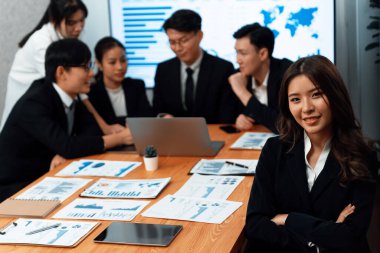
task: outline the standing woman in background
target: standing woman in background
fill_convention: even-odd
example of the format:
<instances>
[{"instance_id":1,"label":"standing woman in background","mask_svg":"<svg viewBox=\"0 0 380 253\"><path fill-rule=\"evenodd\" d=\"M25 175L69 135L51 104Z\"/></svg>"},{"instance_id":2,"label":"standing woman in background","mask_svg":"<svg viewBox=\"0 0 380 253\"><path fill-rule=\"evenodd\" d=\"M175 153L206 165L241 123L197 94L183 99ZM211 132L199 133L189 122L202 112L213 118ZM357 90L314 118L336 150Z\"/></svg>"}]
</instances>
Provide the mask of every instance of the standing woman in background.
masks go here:
<instances>
[{"instance_id":1,"label":"standing woman in background","mask_svg":"<svg viewBox=\"0 0 380 253\"><path fill-rule=\"evenodd\" d=\"M269 139L263 149L258 164L249 202L246 220L245 232L251 252L355 252L359 253L370 252L366 236L371 217L375 192L375 181L373 177L376 166L375 155L365 141L358 123L355 118L350 99L344 83L335 66L324 56L313 56L300 59L289 67L282 82L279 96L280 107L279 130L280 136Z\"/></svg>"},{"instance_id":2,"label":"standing woman in background","mask_svg":"<svg viewBox=\"0 0 380 253\"><path fill-rule=\"evenodd\" d=\"M88 14L87 8L81 0L51 0L48 7L38 25L19 42L19 49L17 52L9 74L3 114L0 127L2 129L11 111L15 104L31 85L33 81L41 78L45 76L45 70L44 65L46 48L53 42L65 38L79 38L84 26L86 18ZM93 114L104 133L114 132L123 128L120 126L110 126L106 125L93 109L92 105L88 101L84 95L84 102L89 110Z\"/></svg>"},{"instance_id":3,"label":"standing woman in background","mask_svg":"<svg viewBox=\"0 0 380 253\"><path fill-rule=\"evenodd\" d=\"M109 124L125 124L126 117L154 117L152 109L147 98L145 87L143 80L128 78L124 77L127 71L127 60L125 47L119 41L112 37L104 37L96 43L95 50L96 63L99 70L96 76L96 83L92 85L89 95L89 99L104 120Z\"/></svg>"}]
</instances>

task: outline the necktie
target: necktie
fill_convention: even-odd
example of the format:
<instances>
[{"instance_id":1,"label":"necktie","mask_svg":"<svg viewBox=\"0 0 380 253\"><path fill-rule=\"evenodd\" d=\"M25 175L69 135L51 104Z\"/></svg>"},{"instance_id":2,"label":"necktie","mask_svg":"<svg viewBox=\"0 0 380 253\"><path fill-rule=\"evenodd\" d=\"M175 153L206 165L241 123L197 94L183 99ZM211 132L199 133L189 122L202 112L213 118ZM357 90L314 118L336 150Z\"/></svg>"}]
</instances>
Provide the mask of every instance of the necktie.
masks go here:
<instances>
[{"instance_id":1,"label":"necktie","mask_svg":"<svg viewBox=\"0 0 380 253\"><path fill-rule=\"evenodd\" d=\"M187 110L190 114L192 113L194 100L193 98L194 92L194 83L192 75L194 71L190 68L188 67L187 69L186 67L187 77L185 85L185 103Z\"/></svg>"},{"instance_id":2,"label":"necktie","mask_svg":"<svg viewBox=\"0 0 380 253\"><path fill-rule=\"evenodd\" d=\"M75 99L69 108L68 106L67 116L68 130L69 135L71 135L73 128L74 123L75 107L75 102L76 104Z\"/></svg>"}]
</instances>

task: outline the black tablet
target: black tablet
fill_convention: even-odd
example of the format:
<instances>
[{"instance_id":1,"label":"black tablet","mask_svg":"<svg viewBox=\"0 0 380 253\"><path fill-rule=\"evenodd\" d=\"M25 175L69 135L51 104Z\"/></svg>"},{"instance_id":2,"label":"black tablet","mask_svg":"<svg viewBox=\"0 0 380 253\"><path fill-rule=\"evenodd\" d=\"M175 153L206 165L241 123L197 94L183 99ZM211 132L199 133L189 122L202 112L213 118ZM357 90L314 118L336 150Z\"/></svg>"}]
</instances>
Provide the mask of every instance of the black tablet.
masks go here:
<instances>
[{"instance_id":1,"label":"black tablet","mask_svg":"<svg viewBox=\"0 0 380 253\"><path fill-rule=\"evenodd\" d=\"M168 246L171 242L182 229L182 225L173 225L153 224L137 223L117 222L113 222L93 240L96 242L101 243L130 244L136 245L159 246Z\"/></svg>"}]
</instances>

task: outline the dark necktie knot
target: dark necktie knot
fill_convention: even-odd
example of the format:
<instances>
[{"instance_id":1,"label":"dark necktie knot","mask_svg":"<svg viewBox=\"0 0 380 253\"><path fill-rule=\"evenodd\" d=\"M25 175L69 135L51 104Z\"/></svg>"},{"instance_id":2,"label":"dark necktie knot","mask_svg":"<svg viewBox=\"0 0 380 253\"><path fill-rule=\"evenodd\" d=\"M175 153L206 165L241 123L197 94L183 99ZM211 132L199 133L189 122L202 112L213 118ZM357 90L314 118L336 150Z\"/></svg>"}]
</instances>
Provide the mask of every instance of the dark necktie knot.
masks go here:
<instances>
[{"instance_id":1,"label":"dark necktie knot","mask_svg":"<svg viewBox=\"0 0 380 253\"><path fill-rule=\"evenodd\" d=\"M192 76L193 72L194 72L193 69L192 69L189 67L187 67L186 70L188 76Z\"/></svg>"},{"instance_id":2,"label":"dark necktie knot","mask_svg":"<svg viewBox=\"0 0 380 253\"><path fill-rule=\"evenodd\" d=\"M189 67L187 69L186 67L187 76L185 84L185 103L187 111L189 114L189 116L191 116L193 109L194 97L193 99L194 93L194 83L192 75L194 71Z\"/></svg>"}]
</instances>

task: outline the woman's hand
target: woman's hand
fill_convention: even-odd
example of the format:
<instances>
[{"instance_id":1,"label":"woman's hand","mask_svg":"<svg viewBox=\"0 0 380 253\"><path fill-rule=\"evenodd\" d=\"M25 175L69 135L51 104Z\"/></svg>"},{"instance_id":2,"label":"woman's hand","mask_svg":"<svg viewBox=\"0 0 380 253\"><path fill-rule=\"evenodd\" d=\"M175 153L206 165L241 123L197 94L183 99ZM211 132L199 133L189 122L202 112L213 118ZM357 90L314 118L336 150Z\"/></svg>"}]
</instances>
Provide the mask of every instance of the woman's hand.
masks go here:
<instances>
[{"instance_id":1,"label":"woman's hand","mask_svg":"<svg viewBox=\"0 0 380 253\"><path fill-rule=\"evenodd\" d=\"M276 216L271 219L271 221L275 223L277 225L285 225L286 220L288 216L288 214L277 214Z\"/></svg>"},{"instance_id":2,"label":"woman's hand","mask_svg":"<svg viewBox=\"0 0 380 253\"><path fill-rule=\"evenodd\" d=\"M341 212L339 215L338 220L337 218L336 223L343 223L347 217L349 215L353 213L354 213L355 209L355 206L351 204L348 204Z\"/></svg>"},{"instance_id":3,"label":"woman's hand","mask_svg":"<svg viewBox=\"0 0 380 253\"><path fill-rule=\"evenodd\" d=\"M63 163L66 162L66 159L57 154L57 155L54 156L50 164L50 166L49 170L51 170Z\"/></svg>"}]
</instances>

